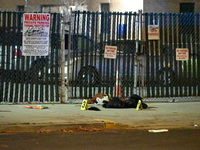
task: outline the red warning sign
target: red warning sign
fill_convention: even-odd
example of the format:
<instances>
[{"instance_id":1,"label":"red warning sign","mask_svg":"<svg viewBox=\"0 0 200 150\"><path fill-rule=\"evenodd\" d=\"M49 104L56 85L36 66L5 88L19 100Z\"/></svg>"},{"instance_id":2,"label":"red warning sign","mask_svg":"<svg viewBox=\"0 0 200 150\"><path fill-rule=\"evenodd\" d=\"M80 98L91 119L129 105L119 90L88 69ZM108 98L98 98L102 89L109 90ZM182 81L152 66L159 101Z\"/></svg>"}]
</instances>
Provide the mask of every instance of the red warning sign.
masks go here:
<instances>
[{"instance_id":1,"label":"red warning sign","mask_svg":"<svg viewBox=\"0 0 200 150\"><path fill-rule=\"evenodd\" d=\"M189 59L189 49L187 48L176 48L176 60L179 61L188 61Z\"/></svg>"},{"instance_id":2,"label":"red warning sign","mask_svg":"<svg viewBox=\"0 0 200 150\"><path fill-rule=\"evenodd\" d=\"M117 50L117 46L105 46L104 58L116 59Z\"/></svg>"}]
</instances>

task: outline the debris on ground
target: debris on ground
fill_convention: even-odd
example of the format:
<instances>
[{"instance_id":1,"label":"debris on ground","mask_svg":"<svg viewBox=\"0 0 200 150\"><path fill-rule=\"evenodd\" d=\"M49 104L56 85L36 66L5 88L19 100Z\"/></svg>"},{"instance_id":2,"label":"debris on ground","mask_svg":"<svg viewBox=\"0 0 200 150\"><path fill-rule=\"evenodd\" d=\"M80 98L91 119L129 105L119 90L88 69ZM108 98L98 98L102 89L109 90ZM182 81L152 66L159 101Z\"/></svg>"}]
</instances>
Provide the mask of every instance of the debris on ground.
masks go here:
<instances>
[{"instance_id":1,"label":"debris on ground","mask_svg":"<svg viewBox=\"0 0 200 150\"><path fill-rule=\"evenodd\" d=\"M48 109L48 107L47 106L39 105L35 106L37 107L30 106L26 106L28 105L24 106L25 108L32 109Z\"/></svg>"},{"instance_id":2,"label":"debris on ground","mask_svg":"<svg viewBox=\"0 0 200 150\"><path fill-rule=\"evenodd\" d=\"M168 129L157 129L153 130L147 130L151 133L159 133L168 132Z\"/></svg>"},{"instance_id":3,"label":"debris on ground","mask_svg":"<svg viewBox=\"0 0 200 150\"><path fill-rule=\"evenodd\" d=\"M26 108L33 109L33 106L23 106Z\"/></svg>"},{"instance_id":4,"label":"debris on ground","mask_svg":"<svg viewBox=\"0 0 200 150\"><path fill-rule=\"evenodd\" d=\"M88 110L101 111L99 108L95 107L92 107L88 108Z\"/></svg>"}]
</instances>

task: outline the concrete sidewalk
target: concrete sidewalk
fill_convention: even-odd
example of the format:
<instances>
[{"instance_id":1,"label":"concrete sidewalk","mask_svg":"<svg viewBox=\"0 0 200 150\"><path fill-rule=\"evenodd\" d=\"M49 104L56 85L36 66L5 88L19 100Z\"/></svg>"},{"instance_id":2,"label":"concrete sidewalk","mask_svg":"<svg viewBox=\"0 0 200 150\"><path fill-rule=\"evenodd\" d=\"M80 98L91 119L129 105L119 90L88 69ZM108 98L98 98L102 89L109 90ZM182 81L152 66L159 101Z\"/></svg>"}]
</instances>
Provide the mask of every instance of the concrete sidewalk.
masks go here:
<instances>
[{"instance_id":1,"label":"concrete sidewalk","mask_svg":"<svg viewBox=\"0 0 200 150\"><path fill-rule=\"evenodd\" d=\"M47 109L30 109L23 107L26 105L0 105L0 133L17 132L37 132L60 131L67 131L77 129L96 130L110 128L128 128L141 129L146 128L150 129L171 128L200 128L200 102L176 102L174 103L147 103L150 108L137 111L137 110L133 108L127 109L106 109L99 105L89 104L88 108L89 107L97 107L102 111L84 110L80 110L81 104L43 104L49 108ZM37 105L31 104L30 106L36 107Z\"/></svg>"}]
</instances>

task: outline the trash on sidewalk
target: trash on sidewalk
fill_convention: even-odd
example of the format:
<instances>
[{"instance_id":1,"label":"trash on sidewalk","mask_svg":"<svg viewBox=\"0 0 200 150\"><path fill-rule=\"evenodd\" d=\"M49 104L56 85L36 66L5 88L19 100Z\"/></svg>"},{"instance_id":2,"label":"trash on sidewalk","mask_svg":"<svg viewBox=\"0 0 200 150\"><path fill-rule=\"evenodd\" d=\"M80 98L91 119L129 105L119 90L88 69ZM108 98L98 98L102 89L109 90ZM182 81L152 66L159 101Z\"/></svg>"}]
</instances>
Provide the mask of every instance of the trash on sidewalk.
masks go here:
<instances>
[{"instance_id":1,"label":"trash on sidewalk","mask_svg":"<svg viewBox=\"0 0 200 150\"><path fill-rule=\"evenodd\" d=\"M33 109L33 106L24 106L24 107L29 109Z\"/></svg>"},{"instance_id":2,"label":"trash on sidewalk","mask_svg":"<svg viewBox=\"0 0 200 150\"><path fill-rule=\"evenodd\" d=\"M36 105L38 106L34 107L34 109L48 109L48 107L46 106L40 105Z\"/></svg>"},{"instance_id":3,"label":"trash on sidewalk","mask_svg":"<svg viewBox=\"0 0 200 150\"><path fill-rule=\"evenodd\" d=\"M95 107L92 107L88 108L88 110L101 111L99 108Z\"/></svg>"},{"instance_id":4,"label":"trash on sidewalk","mask_svg":"<svg viewBox=\"0 0 200 150\"><path fill-rule=\"evenodd\" d=\"M168 129L158 129L154 130L147 130L151 133L159 133L168 132Z\"/></svg>"},{"instance_id":5,"label":"trash on sidewalk","mask_svg":"<svg viewBox=\"0 0 200 150\"><path fill-rule=\"evenodd\" d=\"M41 105L37 105L36 107L26 105L26 106L23 107L30 109L48 109L48 107L46 106Z\"/></svg>"}]
</instances>

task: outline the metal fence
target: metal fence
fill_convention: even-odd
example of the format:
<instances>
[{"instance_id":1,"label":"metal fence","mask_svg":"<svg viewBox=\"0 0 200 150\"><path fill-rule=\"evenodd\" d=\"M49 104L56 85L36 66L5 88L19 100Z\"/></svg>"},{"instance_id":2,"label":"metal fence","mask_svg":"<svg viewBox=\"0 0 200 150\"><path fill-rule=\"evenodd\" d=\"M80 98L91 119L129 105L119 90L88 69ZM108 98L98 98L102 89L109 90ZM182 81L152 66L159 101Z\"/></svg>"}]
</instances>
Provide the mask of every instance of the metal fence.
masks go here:
<instances>
[{"instance_id":1,"label":"metal fence","mask_svg":"<svg viewBox=\"0 0 200 150\"><path fill-rule=\"evenodd\" d=\"M199 20L199 14L189 14L185 13L181 14L163 14L149 13L141 14L141 12L137 13L85 12L74 12L72 16L72 29L71 36L72 48L70 54L70 68L69 81L70 85L69 90L69 94L70 98L88 98L98 93L105 93L115 96L116 78L116 68L119 68L119 77L122 83L122 96L126 97L132 94L138 94L148 98L153 97L167 97L200 96L199 80L200 64L199 49L200 43L199 35L200 31ZM112 59L104 58L105 45L113 46L117 46L117 54L116 59ZM189 57L188 61L176 61L176 48L184 49L188 49ZM148 34L149 25L158 25L159 39L155 40L149 39Z\"/></svg>"},{"instance_id":2,"label":"metal fence","mask_svg":"<svg viewBox=\"0 0 200 150\"><path fill-rule=\"evenodd\" d=\"M200 48L199 50L200 42L199 34L200 32L200 22L199 24L200 15L191 13L183 13L181 14L145 14L145 27L147 32L148 24L155 24L159 25L160 39L156 41L153 41L146 39L147 43L145 52L146 58L146 73L152 76L147 76L146 80L147 80L147 97L171 97L194 96L200 96L200 76L199 78L200 70ZM189 56L187 61L177 61L176 51L177 47L179 49L188 50L188 54ZM146 37L148 37L148 33L146 32Z\"/></svg>"},{"instance_id":3,"label":"metal fence","mask_svg":"<svg viewBox=\"0 0 200 150\"><path fill-rule=\"evenodd\" d=\"M69 46L66 33L66 57L65 70L67 75L65 78L68 83L66 96L71 100L76 99L90 98L99 93L106 93L116 97L116 86L119 86L120 82L116 85L116 78L120 78L122 90L122 97L127 97L134 93L146 98L165 97L200 97L200 81L199 77L200 71L200 54L199 50L200 46L200 28L199 24L200 18L200 14L164 14L148 13L142 14L142 12L135 13L99 12L81 12L77 11L72 13L71 18L71 25L69 35ZM60 102L61 66L61 56L60 52L61 47L60 32L61 18L60 14L51 13L51 21L50 38L51 40L49 56L22 56L21 52L22 46L22 12L0 12L0 101L1 103L48 102ZM176 60L176 49L179 48L188 51L189 56L187 61L180 61ZM105 46L115 46L116 50L116 58L105 58ZM159 33L157 39L149 39L149 25L157 25Z\"/></svg>"},{"instance_id":4,"label":"metal fence","mask_svg":"<svg viewBox=\"0 0 200 150\"><path fill-rule=\"evenodd\" d=\"M12 103L35 102L60 102L59 94L60 72L59 62L60 38L60 14L52 13L51 16L50 39L50 51L48 56L22 56L22 40L23 12L0 12L0 103Z\"/></svg>"}]
</instances>

